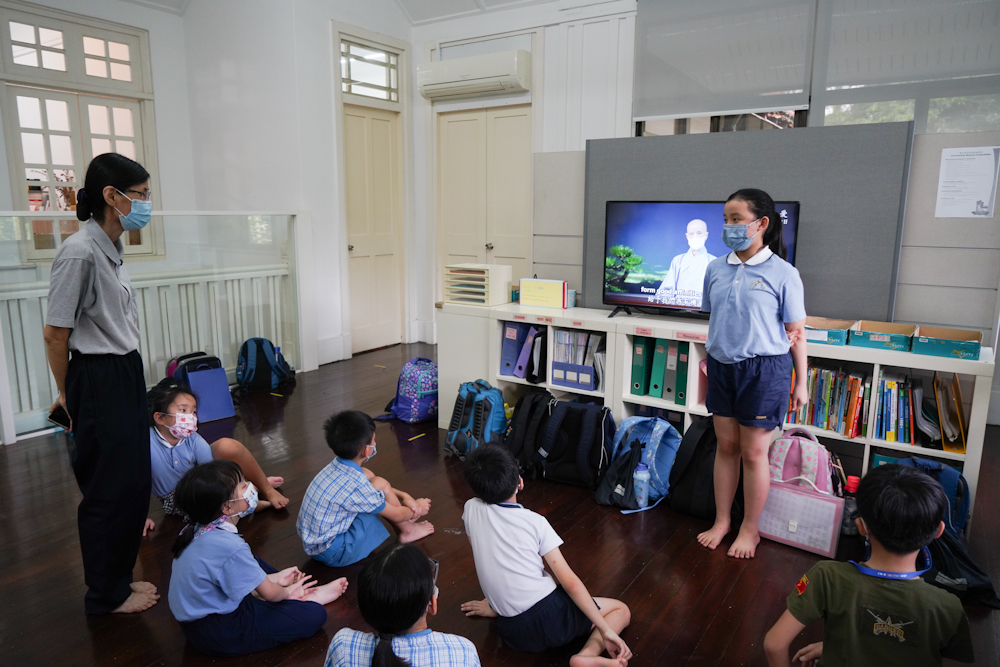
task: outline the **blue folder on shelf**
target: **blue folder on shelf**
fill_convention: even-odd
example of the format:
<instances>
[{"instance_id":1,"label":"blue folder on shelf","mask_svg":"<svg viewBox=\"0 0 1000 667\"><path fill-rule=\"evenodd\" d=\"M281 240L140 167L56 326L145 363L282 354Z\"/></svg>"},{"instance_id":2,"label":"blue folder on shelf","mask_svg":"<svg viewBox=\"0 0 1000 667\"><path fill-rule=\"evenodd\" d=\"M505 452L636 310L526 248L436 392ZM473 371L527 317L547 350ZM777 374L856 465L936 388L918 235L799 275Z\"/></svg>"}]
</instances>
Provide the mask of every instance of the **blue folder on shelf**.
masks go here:
<instances>
[{"instance_id":1,"label":"blue folder on shelf","mask_svg":"<svg viewBox=\"0 0 1000 667\"><path fill-rule=\"evenodd\" d=\"M501 364L499 372L500 375L511 376L515 375L515 369L528 332L529 324L518 322L505 322L503 339L501 351Z\"/></svg>"},{"instance_id":2,"label":"blue folder on shelf","mask_svg":"<svg viewBox=\"0 0 1000 667\"><path fill-rule=\"evenodd\" d=\"M529 359L531 357L534 340L539 330L532 326L529 329L523 345L522 345L513 374L517 377L523 379L526 375L526 371Z\"/></svg>"},{"instance_id":3,"label":"blue folder on shelf","mask_svg":"<svg viewBox=\"0 0 1000 667\"><path fill-rule=\"evenodd\" d=\"M198 416L199 422L207 422L235 416L235 411L225 369L219 368L205 370L188 373L188 383L198 399Z\"/></svg>"}]
</instances>

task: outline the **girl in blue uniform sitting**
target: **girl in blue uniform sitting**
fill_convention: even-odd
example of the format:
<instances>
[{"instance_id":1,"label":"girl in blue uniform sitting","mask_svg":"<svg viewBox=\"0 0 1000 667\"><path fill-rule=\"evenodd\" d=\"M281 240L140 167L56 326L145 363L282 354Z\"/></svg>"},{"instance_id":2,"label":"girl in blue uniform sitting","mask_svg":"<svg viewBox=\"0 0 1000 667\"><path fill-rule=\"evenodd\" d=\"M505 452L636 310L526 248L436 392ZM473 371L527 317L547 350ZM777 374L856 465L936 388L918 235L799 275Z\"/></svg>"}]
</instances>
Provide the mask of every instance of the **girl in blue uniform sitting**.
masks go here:
<instances>
[{"instance_id":1,"label":"girl in blue uniform sitting","mask_svg":"<svg viewBox=\"0 0 1000 667\"><path fill-rule=\"evenodd\" d=\"M239 519L253 512L258 503L257 491L244 477L238 465L222 459L197 466L187 472L177 485L174 498L178 508L193 519L182 530L173 547L174 558L168 594L169 606L188 641L200 652L215 656L235 656L255 652L315 634L325 623L327 615L323 606L337 599L347 588L346 577L321 586L295 567L279 571L252 555L249 547L235 529Z\"/></svg>"}]
</instances>

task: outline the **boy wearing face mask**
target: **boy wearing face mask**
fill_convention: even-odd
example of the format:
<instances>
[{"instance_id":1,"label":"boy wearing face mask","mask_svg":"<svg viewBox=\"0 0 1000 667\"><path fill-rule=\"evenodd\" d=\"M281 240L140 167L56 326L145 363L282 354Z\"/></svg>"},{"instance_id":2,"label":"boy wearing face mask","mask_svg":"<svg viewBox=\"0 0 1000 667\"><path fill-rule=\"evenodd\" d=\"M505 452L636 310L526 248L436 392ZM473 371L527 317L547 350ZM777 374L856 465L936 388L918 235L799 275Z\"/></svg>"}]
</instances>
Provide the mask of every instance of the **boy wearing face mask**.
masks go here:
<instances>
[{"instance_id":1,"label":"boy wearing face mask","mask_svg":"<svg viewBox=\"0 0 1000 667\"><path fill-rule=\"evenodd\" d=\"M184 474L195 466L215 460L229 460L239 464L248 481L258 489L261 496L258 509L274 508L281 509L290 501L277 490L285 481L280 477L267 477L253 456L242 443L230 438L223 438L209 445L197 432L197 400L188 387L178 384L159 386L149 393L150 426L149 430L152 483L152 493L161 500L165 514L173 514L186 518L174 503L175 488ZM145 532L154 527L152 520L147 518Z\"/></svg>"},{"instance_id":2,"label":"boy wearing face mask","mask_svg":"<svg viewBox=\"0 0 1000 667\"><path fill-rule=\"evenodd\" d=\"M346 566L364 559L390 536L378 517L383 517L397 530L400 543L413 542L433 533L434 527L429 522L416 520L428 513L431 504L428 498L415 499L407 493L395 489L385 480L361 465L376 455L375 421L369 415L353 409L333 415L324 425L326 441L337 457L313 479L306 492L295 524L307 555L331 567Z\"/></svg>"}]
</instances>

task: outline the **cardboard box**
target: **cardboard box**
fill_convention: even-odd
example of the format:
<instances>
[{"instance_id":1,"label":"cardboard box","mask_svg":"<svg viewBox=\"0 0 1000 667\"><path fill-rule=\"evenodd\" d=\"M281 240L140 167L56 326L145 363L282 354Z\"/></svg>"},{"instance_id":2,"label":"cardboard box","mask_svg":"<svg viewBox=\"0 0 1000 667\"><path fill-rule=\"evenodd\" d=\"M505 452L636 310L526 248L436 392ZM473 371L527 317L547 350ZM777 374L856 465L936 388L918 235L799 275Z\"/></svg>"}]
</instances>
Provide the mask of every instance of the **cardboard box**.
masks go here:
<instances>
[{"instance_id":1,"label":"cardboard box","mask_svg":"<svg viewBox=\"0 0 1000 667\"><path fill-rule=\"evenodd\" d=\"M848 335L848 330L858 322L851 320L842 320L808 316L805 321L806 333L806 340L810 342L842 346L847 345Z\"/></svg>"},{"instance_id":2,"label":"cardboard box","mask_svg":"<svg viewBox=\"0 0 1000 667\"><path fill-rule=\"evenodd\" d=\"M861 320L854 324L850 330L848 345L908 352L911 348L912 338L918 328L914 325Z\"/></svg>"},{"instance_id":3,"label":"cardboard box","mask_svg":"<svg viewBox=\"0 0 1000 667\"><path fill-rule=\"evenodd\" d=\"M920 326L912 342L912 352L918 354L979 360L982 336L981 332L967 330L925 326Z\"/></svg>"}]
</instances>

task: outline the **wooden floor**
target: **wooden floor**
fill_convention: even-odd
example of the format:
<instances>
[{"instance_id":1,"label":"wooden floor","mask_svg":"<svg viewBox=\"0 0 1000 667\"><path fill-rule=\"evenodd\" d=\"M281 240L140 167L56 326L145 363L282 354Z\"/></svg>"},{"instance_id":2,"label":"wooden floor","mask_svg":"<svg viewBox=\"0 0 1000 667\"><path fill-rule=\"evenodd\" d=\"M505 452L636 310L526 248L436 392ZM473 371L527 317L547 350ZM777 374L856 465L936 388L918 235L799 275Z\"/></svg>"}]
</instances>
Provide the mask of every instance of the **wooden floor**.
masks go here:
<instances>
[{"instance_id":1,"label":"wooden floor","mask_svg":"<svg viewBox=\"0 0 1000 667\"><path fill-rule=\"evenodd\" d=\"M518 500L546 517L565 541L563 553L594 595L621 598L632 608L633 622L622 635L636 655L630 665L766 665L762 650L762 636L784 610L784 600L799 577L819 558L766 540L752 561L737 561L699 547L693 537L708 525L662 508L628 517L596 504L585 489L531 480ZM34 665L143 667L147 665L321 665L329 641L341 626L367 629L357 610L355 589L327 607L329 618L324 630L310 639L239 659L212 661L188 648L164 596L156 607L139 615L91 618L83 616L84 587L75 516L80 495L70 468L63 436L48 435L0 449L0 666ZM264 394L242 404L239 419L200 425L201 433L210 441L223 436L235 436L252 450L268 474L284 475L291 505L283 512L264 512L239 525L255 554L280 568L297 565L323 582L345 574L355 586L360 565L334 571L306 558L295 530L295 519L306 485L332 457L322 438L321 422L332 412L352 407L377 415L394 393L398 372L407 358L436 355L435 347L410 344L373 352L302 375L295 390L282 398ZM463 617L459 603L481 596L460 512L469 495L458 461L444 458L440 445L443 435L433 426L389 422L377 427L378 454L369 467L401 489L433 499L430 519L438 530L420 546L441 563L439 613L429 621L433 629L468 636L478 647L483 665L567 665L570 650L535 655L517 654L502 647L490 621ZM988 434L972 543L973 556L1000 582L1000 492L994 482L1000 472L1000 430L993 426ZM159 528L144 542L134 574L167 590L171 564L169 548L181 525L175 518L165 519L155 500L151 512ZM979 665L1000 665L1000 614L968 607ZM842 544L841 559L861 556L857 541ZM796 645L820 638L821 630L813 627ZM441 401L449 411L454 397L444 396Z\"/></svg>"}]
</instances>

